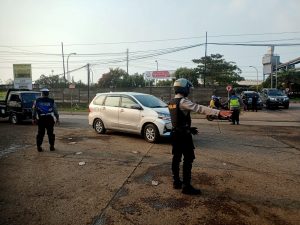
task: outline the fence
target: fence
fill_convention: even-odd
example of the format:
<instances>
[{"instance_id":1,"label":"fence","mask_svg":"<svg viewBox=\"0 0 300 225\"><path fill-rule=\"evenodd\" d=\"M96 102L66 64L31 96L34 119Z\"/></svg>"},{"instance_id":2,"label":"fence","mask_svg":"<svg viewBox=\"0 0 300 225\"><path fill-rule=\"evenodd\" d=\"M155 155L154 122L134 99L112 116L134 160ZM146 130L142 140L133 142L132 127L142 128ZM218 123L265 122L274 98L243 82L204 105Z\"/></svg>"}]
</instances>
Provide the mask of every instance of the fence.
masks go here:
<instances>
[{"instance_id":1,"label":"fence","mask_svg":"<svg viewBox=\"0 0 300 225\"><path fill-rule=\"evenodd\" d=\"M125 88L105 88L91 87L89 90L87 87L83 88L76 88L72 89L66 88L56 88L50 89L50 96L55 99L56 102L60 104L65 104L76 103L82 105L88 105L89 103L94 97L97 93L114 92L137 92L149 94L153 95L161 99L166 102L170 100L174 96L174 92L173 87L161 87L147 86L149 87ZM191 94L189 95L189 99L200 104L207 105L212 95L220 96L225 98L227 96L226 87L198 87L191 90ZM9 87L7 86L0 87L0 91L5 92ZM39 89L35 89L33 90L39 91Z\"/></svg>"}]
</instances>

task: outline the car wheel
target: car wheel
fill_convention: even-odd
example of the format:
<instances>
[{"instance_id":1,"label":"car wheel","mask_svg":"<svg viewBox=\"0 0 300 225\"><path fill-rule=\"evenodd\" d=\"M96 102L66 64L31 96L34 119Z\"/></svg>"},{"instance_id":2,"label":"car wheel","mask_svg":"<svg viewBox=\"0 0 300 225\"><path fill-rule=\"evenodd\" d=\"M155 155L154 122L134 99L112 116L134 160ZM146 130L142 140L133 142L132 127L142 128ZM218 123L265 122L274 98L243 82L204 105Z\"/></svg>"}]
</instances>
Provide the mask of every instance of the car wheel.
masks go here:
<instances>
[{"instance_id":1,"label":"car wheel","mask_svg":"<svg viewBox=\"0 0 300 225\"><path fill-rule=\"evenodd\" d=\"M286 109L290 108L289 107L289 104L287 104L283 107Z\"/></svg>"},{"instance_id":2,"label":"car wheel","mask_svg":"<svg viewBox=\"0 0 300 225\"><path fill-rule=\"evenodd\" d=\"M17 124L19 121L19 119L16 113L11 113L10 118L10 123L15 124Z\"/></svg>"},{"instance_id":3,"label":"car wheel","mask_svg":"<svg viewBox=\"0 0 300 225\"><path fill-rule=\"evenodd\" d=\"M94 127L95 131L99 134L104 134L106 131L104 124L101 119L96 119L94 122Z\"/></svg>"},{"instance_id":4,"label":"car wheel","mask_svg":"<svg viewBox=\"0 0 300 225\"><path fill-rule=\"evenodd\" d=\"M159 134L158 130L156 126L152 124L148 124L148 126L147 124L144 130L144 137L146 141L151 143L155 143L157 142L159 138Z\"/></svg>"},{"instance_id":5,"label":"car wheel","mask_svg":"<svg viewBox=\"0 0 300 225\"><path fill-rule=\"evenodd\" d=\"M208 121L213 121L214 120L214 116L211 115L207 115L206 117Z\"/></svg>"}]
</instances>

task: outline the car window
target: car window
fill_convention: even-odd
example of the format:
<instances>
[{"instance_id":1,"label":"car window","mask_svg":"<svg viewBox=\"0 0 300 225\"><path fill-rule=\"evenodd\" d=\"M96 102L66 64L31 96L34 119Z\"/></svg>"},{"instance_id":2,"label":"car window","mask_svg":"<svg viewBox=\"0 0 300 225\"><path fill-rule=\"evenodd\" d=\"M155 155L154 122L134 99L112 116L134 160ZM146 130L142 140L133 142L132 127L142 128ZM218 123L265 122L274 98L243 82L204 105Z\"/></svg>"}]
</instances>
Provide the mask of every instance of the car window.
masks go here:
<instances>
[{"instance_id":1,"label":"car window","mask_svg":"<svg viewBox=\"0 0 300 225\"><path fill-rule=\"evenodd\" d=\"M22 100L24 103L28 103L32 102L37 99L37 98L41 96L41 94L39 93L22 93L21 96L22 96Z\"/></svg>"},{"instance_id":2,"label":"car window","mask_svg":"<svg viewBox=\"0 0 300 225\"><path fill-rule=\"evenodd\" d=\"M120 96L107 96L104 104L105 106L109 106L118 107L119 105L120 100Z\"/></svg>"},{"instance_id":3,"label":"car window","mask_svg":"<svg viewBox=\"0 0 300 225\"><path fill-rule=\"evenodd\" d=\"M18 95L13 94L12 96L11 94L10 101L14 101L21 102L21 101Z\"/></svg>"},{"instance_id":4,"label":"car window","mask_svg":"<svg viewBox=\"0 0 300 225\"><path fill-rule=\"evenodd\" d=\"M103 105L103 102L105 98L105 95L100 95L96 97L93 103L93 104L98 105Z\"/></svg>"},{"instance_id":5,"label":"car window","mask_svg":"<svg viewBox=\"0 0 300 225\"><path fill-rule=\"evenodd\" d=\"M279 90L270 90L269 93L270 96L281 96L284 94Z\"/></svg>"},{"instance_id":6,"label":"car window","mask_svg":"<svg viewBox=\"0 0 300 225\"><path fill-rule=\"evenodd\" d=\"M132 99L128 97L123 96L121 99L121 107L126 108L131 108L131 106L138 104Z\"/></svg>"},{"instance_id":7,"label":"car window","mask_svg":"<svg viewBox=\"0 0 300 225\"><path fill-rule=\"evenodd\" d=\"M167 107L166 103L154 96L150 95L134 95L135 98L143 105L150 108L162 108Z\"/></svg>"}]
</instances>

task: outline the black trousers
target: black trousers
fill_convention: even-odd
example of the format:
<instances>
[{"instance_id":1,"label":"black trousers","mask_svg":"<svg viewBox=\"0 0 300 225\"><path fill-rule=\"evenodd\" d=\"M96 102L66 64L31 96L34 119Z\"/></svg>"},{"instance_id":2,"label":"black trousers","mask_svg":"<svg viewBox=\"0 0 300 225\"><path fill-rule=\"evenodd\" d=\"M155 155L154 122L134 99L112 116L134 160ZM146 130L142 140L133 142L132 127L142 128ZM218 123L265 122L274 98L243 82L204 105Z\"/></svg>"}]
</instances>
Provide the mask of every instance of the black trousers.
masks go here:
<instances>
[{"instance_id":1,"label":"black trousers","mask_svg":"<svg viewBox=\"0 0 300 225\"><path fill-rule=\"evenodd\" d=\"M53 117L51 116L40 116L39 120L38 121L38 133L36 137L36 142L37 146L41 146L43 142L44 134L45 136L45 131L47 130L48 139L50 146L54 146L55 141L54 126L55 123Z\"/></svg>"},{"instance_id":2,"label":"black trousers","mask_svg":"<svg viewBox=\"0 0 300 225\"><path fill-rule=\"evenodd\" d=\"M174 182L176 182L180 181L180 163L182 159L182 155L183 157L183 184L186 185L190 185L191 180L191 176L192 164L195 158L193 140L192 141L192 136L189 132L189 134L185 134L178 132L172 132L172 152L173 156L172 161L172 170Z\"/></svg>"},{"instance_id":3,"label":"black trousers","mask_svg":"<svg viewBox=\"0 0 300 225\"><path fill-rule=\"evenodd\" d=\"M237 123L238 125L239 121L239 118L240 110L237 108L230 111L232 111L232 122L233 124Z\"/></svg>"}]
</instances>

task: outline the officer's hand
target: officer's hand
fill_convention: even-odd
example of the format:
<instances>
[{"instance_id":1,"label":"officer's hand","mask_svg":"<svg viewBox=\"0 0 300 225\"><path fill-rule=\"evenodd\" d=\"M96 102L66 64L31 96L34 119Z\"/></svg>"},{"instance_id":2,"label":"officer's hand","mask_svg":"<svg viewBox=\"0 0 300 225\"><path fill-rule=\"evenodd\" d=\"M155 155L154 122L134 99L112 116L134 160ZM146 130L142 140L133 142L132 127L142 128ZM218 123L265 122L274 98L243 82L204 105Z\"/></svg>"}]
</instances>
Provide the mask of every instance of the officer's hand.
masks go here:
<instances>
[{"instance_id":1,"label":"officer's hand","mask_svg":"<svg viewBox=\"0 0 300 225\"><path fill-rule=\"evenodd\" d=\"M232 111L226 110L222 110L221 112L220 110L219 117L223 118L227 119L225 118L230 118L232 115Z\"/></svg>"},{"instance_id":2,"label":"officer's hand","mask_svg":"<svg viewBox=\"0 0 300 225\"><path fill-rule=\"evenodd\" d=\"M56 125L60 125L60 121L58 119L56 122Z\"/></svg>"},{"instance_id":3,"label":"officer's hand","mask_svg":"<svg viewBox=\"0 0 300 225\"><path fill-rule=\"evenodd\" d=\"M35 125L37 124L37 120L36 119L32 119L32 124Z\"/></svg>"},{"instance_id":4,"label":"officer's hand","mask_svg":"<svg viewBox=\"0 0 300 225\"><path fill-rule=\"evenodd\" d=\"M196 135L199 133L197 127L190 127L190 130L191 134Z\"/></svg>"}]
</instances>

